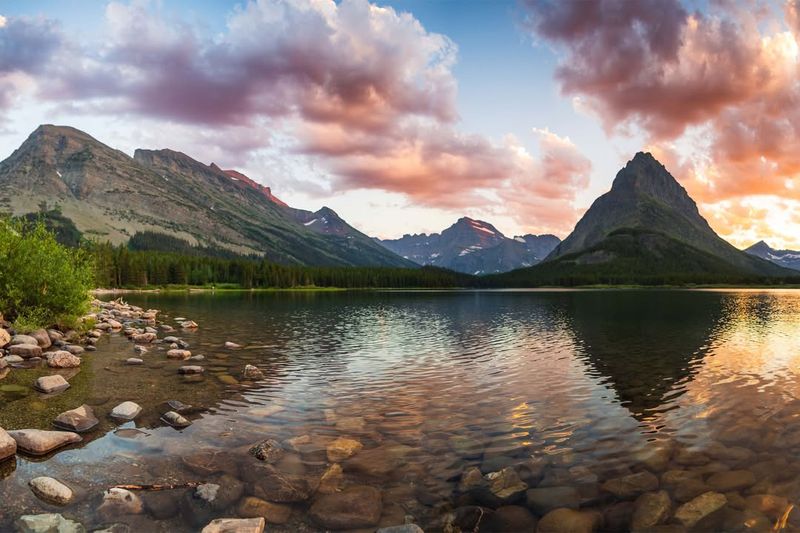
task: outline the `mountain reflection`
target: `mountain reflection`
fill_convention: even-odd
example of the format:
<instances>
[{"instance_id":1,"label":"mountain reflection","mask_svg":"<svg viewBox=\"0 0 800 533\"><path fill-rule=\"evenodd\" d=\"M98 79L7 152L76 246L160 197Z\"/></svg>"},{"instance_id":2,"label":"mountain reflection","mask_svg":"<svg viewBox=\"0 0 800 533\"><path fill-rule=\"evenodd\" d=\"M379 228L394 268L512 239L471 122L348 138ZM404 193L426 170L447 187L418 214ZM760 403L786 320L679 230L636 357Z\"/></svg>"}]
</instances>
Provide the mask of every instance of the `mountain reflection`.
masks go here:
<instances>
[{"instance_id":1,"label":"mountain reflection","mask_svg":"<svg viewBox=\"0 0 800 533\"><path fill-rule=\"evenodd\" d=\"M674 400L685 392L687 383L692 380L730 316L731 309L724 304L724 295L720 293L695 291L649 291L644 298L640 291L621 291L610 295L607 291L571 293L564 303L567 325L574 333L578 347L576 355L590 366L590 374L602 378L603 383L614 390L620 402L639 420L648 419L658 412L669 408Z\"/></svg>"}]
</instances>

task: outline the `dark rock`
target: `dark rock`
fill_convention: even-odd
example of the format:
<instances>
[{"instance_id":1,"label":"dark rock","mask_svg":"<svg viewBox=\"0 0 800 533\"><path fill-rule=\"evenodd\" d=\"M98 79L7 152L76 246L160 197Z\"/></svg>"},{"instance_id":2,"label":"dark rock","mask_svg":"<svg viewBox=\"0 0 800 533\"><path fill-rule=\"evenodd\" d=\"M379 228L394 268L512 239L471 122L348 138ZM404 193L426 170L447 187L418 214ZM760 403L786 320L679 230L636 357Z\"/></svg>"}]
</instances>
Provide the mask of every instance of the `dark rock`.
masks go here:
<instances>
[{"instance_id":1,"label":"dark rock","mask_svg":"<svg viewBox=\"0 0 800 533\"><path fill-rule=\"evenodd\" d=\"M480 529L481 532L499 533L512 532L532 532L536 531L538 520L529 510L524 507L511 505L499 507L495 512L488 516Z\"/></svg>"},{"instance_id":2,"label":"dark rock","mask_svg":"<svg viewBox=\"0 0 800 533\"><path fill-rule=\"evenodd\" d=\"M526 493L527 505L538 515L542 516L558 508L563 508L578 509L580 505L581 499L580 493L573 487L565 487L553 487L529 489Z\"/></svg>"},{"instance_id":3,"label":"dark rock","mask_svg":"<svg viewBox=\"0 0 800 533\"><path fill-rule=\"evenodd\" d=\"M381 491L373 487L365 486L351 486L338 493L323 495L315 500L309 510L309 515L312 519L323 527L331 529L352 529L373 527L377 525L380 520L382 509Z\"/></svg>"}]
</instances>

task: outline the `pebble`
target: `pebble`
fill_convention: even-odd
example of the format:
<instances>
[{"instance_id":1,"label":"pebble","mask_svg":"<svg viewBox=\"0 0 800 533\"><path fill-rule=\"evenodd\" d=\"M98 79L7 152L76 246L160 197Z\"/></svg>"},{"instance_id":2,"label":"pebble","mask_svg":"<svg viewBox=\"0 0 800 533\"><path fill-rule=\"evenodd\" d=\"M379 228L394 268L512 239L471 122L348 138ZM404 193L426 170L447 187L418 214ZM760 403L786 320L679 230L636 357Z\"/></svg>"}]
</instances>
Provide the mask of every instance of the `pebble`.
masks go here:
<instances>
[{"instance_id":1,"label":"pebble","mask_svg":"<svg viewBox=\"0 0 800 533\"><path fill-rule=\"evenodd\" d=\"M265 525L265 521L262 516L257 518L222 518L213 520L201 530L201 533L263 533Z\"/></svg>"},{"instance_id":2,"label":"pebble","mask_svg":"<svg viewBox=\"0 0 800 533\"><path fill-rule=\"evenodd\" d=\"M186 366L182 366L177 370L181 374L200 374L204 373L205 369L203 367L195 365L188 365Z\"/></svg>"},{"instance_id":3,"label":"pebble","mask_svg":"<svg viewBox=\"0 0 800 533\"><path fill-rule=\"evenodd\" d=\"M46 514L30 515L22 515L15 523L18 533L86 533L85 529L80 523L64 518L61 514L51 513Z\"/></svg>"},{"instance_id":4,"label":"pebble","mask_svg":"<svg viewBox=\"0 0 800 533\"><path fill-rule=\"evenodd\" d=\"M145 362L142 359L138 358L127 358L125 362L126 365L141 365Z\"/></svg>"},{"instance_id":5,"label":"pebble","mask_svg":"<svg viewBox=\"0 0 800 533\"><path fill-rule=\"evenodd\" d=\"M230 341L226 341L223 346L227 349L238 349L242 347L242 346L236 343Z\"/></svg>"},{"instance_id":6,"label":"pebble","mask_svg":"<svg viewBox=\"0 0 800 533\"><path fill-rule=\"evenodd\" d=\"M28 483L31 489L37 497L46 502L57 505L65 505L71 501L73 497L73 491L68 487L54 478L41 476L33 479Z\"/></svg>"},{"instance_id":7,"label":"pebble","mask_svg":"<svg viewBox=\"0 0 800 533\"><path fill-rule=\"evenodd\" d=\"M134 348L135 353L139 354L143 354L148 352L147 348L143 346L139 345L135 345Z\"/></svg>"},{"instance_id":8,"label":"pebble","mask_svg":"<svg viewBox=\"0 0 800 533\"><path fill-rule=\"evenodd\" d=\"M77 408L64 412L57 416L53 423L57 428L80 433L88 431L95 427L99 422L90 406L84 404Z\"/></svg>"},{"instance_id":9,"label":"pebble","mask_svg":"<svg viewBox=\"0 0 800 533\"><path fill-rule=\"evenodd\" d=\"M171 349L167 351L166 356L171 359L188 359L192 355L190 350L177 349Z\"/></svg>"},{"instance_id":10,"label":"pebble","mask_svg":"<svg viewBox=\"0 0 800 533\"><path fill-rule=\"evenodd\" d=\"M54 450L67 445L77 443L83 440L77 433L65 431L48 431L35 429L11 430L8 433L16 442L18 449L31 455L44 455Z\"/></svg>"},{"instance_id":11,"label":"pebble","mask_svg":"<svg viewBox=\"0 0 800 533\"><path fill-rule=\"evenodd\" d=\"M110 417L123 420L132 420L140 414L142 410L141 406L131 401L126 401L116 406L111 412Z\"/></svg>"},{"instance_id":12,"label":"pebble","mask_svg":"<svg viewBox=\"0 0 800 533\"><path fill-rule=\"evenodd\" d=\"M192 424L190 421L181 415L174 411L170 411L162 414L161 420L173 427L179 428L183 428L187 427Z\"/></svg>"},{"instance_id":13,"label":"pebble","mask_svg":"<svg viewBox=\"0 0 800 533\"><path fill-rule=\"evenodd\" d=\"M70 385L63 376L56 374L57 375L43 376L38 378L34 384L34 388L46 394L54 393L63 391L70 387Z\"/></svg>"},{"instance_id":14,"label":"pebble","mask_svg":"<svg viewBox=\"0 0 800 533\"><path fill-rule=\"evenodd\" d=\"M253 365L247 364L242 373L242 378L246 380L259 380L264 379L264 374L260 369Z\"/></svg>"}]
</instances>

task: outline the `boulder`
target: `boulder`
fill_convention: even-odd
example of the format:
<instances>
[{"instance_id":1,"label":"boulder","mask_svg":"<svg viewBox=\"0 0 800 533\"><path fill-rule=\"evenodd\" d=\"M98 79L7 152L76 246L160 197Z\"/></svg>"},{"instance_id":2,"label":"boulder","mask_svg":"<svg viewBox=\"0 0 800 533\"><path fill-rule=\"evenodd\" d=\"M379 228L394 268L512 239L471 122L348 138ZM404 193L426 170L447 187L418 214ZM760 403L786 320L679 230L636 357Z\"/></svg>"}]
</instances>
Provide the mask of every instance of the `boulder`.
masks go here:
<instances>
[{"instance_id":1,"label":"boulder","mask_svg":"<svg viewBox=\"0 0 800 533\"><path fill-rule=\"evenodd\" d=\"M594 511L580 511L572 509L560 508L548 513L538 522L537 533L591 533L598 530L602 523L602 515Z\"/></svg>"},{"instance_id":2,"label":"boulder","mask_svg":"<svg viewBox=\"0 0 800 533\"><path fill-rule=\"evenodd\" d=\"M309 510L309 516L317 523L326 529L350 529L367 528L376 526L380 520L382 511L382 500L380 491L373 487L356 485L347 488L337 493L323 495L315 500Z\"/></svg>"},{"instance_id":3,"label":"boulder","mask_svg":"<svg viewBox=\"0 0 800 533\"><path fill-rule=\"evenodd\" d=\"M21 516L15 523L16 529L18 533L86 533L85 529L80 523L64 518L61 514L49 513L48 514L28 515Z\"/></svg>"},{"instance_id":4,"label":"boulder","mask_svg":"<svg viewBox=\"0 0 800 533\"><path fill-rule=\"evenodd\" d=\"M612 494L618 498L623 499L629 499L634 498L646 492L656 491L659 487L659 481L657 477L648 471L641 472L606 481L602 486L603 490Z\"/></svg>"},{"instance_id":5,"label":"boulder","mask_svg":"<svg viewBox=\"0 0 800 533\"><path fill-rule=\"evenodd\" d=\"M41 357L42 353L42 348L35 344L13 344L9 349L9 354L19 356L25 359L36 357Z\"/></svg>"},{"instance_id":6,"label":"boulder","mask_svg":"<svg viewBox=\"0 0 800 533\"><path fill-rule=\"evenodd\" d=\"M670 516L672 505L669 495L666 491L661 491L645 493L638 497L634 505L634 510L631 522L631 531L647 531L666 522Z\"/></svg>"},{"instance_id":7,"label":"boulder","mask_svg":"<svg viewBox=\"0 0 800 533\"><path fill-rule=\"evenodd\" d=\"M36 345L37 343L42 349L46 349L50 347L52 343L50 336L45 329L39 329L30 333L29 335L36 340Z\"/></svg>"},{"instance_id":8,"label":"boulder","mask_svg":"<svg viewBox=\"0 0 800 533\"><path fill-rule=\"evenodd\" d=\"M76 433L64 431L49 431L34 429L24 429L20 430L9 431L8 433L16 442L18 449L31 455L44 455L54 450L70 444L81 442L82 438Z\"/></svg>"},{"instance_id":9,"label":"boulder","mask_svg":"<svg viewBox=\"0 0 800 533\"><path fill-rule=\"evenodd\" d=\"M265 525L265 521L263 517L257 518L222 518L213 520L201 530L201 533L263 533Z\"/></svg>"},{"instance_id":10,"label":"boulder","mask_svg":"<svg viewBox=\"0 0 800 533\"><path fill-rule=\"evenodd\" d=\"M674 517L676 521L685 527L691 529L701 521L725 507L727 503L727 498L723 494L711 491L709 491L680 506L676 511Z\"/></svg>"},{"instance_id":11,"label":"boulder","mask_svg":"<svg viewBox=\"0 0 800 533\"><path fill-rule=\"evenodd\" d=\"M13 346L16 345L23 345L21 344L38 346L38 341L33 336L27 335L18 334L13 336L8 343Z\"/></svg>"},{"instance_id":12,"label":"boulder","mask_svg":"<svg viewBox=\"0 0 800 533\"><path fill-rule=\"evenodd\" d=\"M131 401L126 401L113 408L110 415L113 418L121 420L132 420L140 414L142 410L141 406Z\"/></svg>"},{"instance_id":13,"label":"boulder","mask_svg":"<svg viewBox=\"0 0 800 533\"><path fill-rule=\"evenodd\" d=\"M100 422L95 416L91 407L84 404L77 408L64 412L57 416L53 423L57 428L80 433L88 431L95 427Z\"/></svg>"},{"instance_id":14,"label":"boulder","mask_svg":"<svg viewBox=\"0 0 800 533\"><path fill-rule=\"evenodd\" d=\"M576 488L567 486L556 487L539 488L529 489L526 493L527 505L538 515L542 516L556 509L560 508L579 509L581 498L580 494Z\"/></svg>"},{"instance_id":15,"label":"boulder","mask_svg":"<svg viewBox=\"0 0 800 533\"><path fill-rule=\"evenodd\" d=\"M71 501L73 497L73 493L71 489L56 479L49 477L36 477L29 482L29 486L36 496L45 502L57 505L65 505Z\"/></svg>"},{"instance_id":16,"label":"boulder","mask_svg":"<svg viewBox=\"0 0 800 533\"><path fill-rule=\"evenodd\" d=\"M17 447L16 441L2 428L0 428L0 461L13 457L16 453Z\"/></svg>"},{"instance_id":17,"label":"boulder","mask_svg":"<svg viewBox=\"0 0 800 533\"><path fill-rule=\"evenodd\" d=\"M70 387L70 385L63 376L56 374L55 375L43 376L39 377L34 384L34 388L39 391L48 394L60 392L65 390Z\"/></svg>"},{"instance_id":18,"label":"boulder","mask_svg":"<svg viewBox=\"0 0 800 533\"><path fill-rule=\"evenodd\" d=\"M81 362L80 358L67 351L57 351L46 354L47 365L52 368L74 368L80 366Z\"/></svg>"},{"instance_id":19,"label":"boulder","mask_svg":"<svg viewBox=\"0 0 800 533\"><path fill-rule=\"evenodd\" d=\"M263 517L268 523L277 524L284 524L288 522L291 516L292 510L291 506L283 504L268 502L259 498L248 496L239 503L237 509L237 514L242 517L247 518L252 518Z\"/></svg>"},{"instance_id":20,"label":"boulder","mask_svg":"<svg viewBox=\"0 0 800 533\"><path fill-rule=\"evenodd\" d=\"M328 444L326 451L328 460L333 463L341 462L351 457L357 453L363 448L363 444L356 440L343 437L340 437Z\"/></svg>"},{"instance_id":21,"label":"boulder","mask_svg":"<svg viewBox=\"0 0 800 533\"><path fill-rule=\"evenodd\" d=\"M162 414L161 420L171 426L177 428L183 428L187 427L192 424L190 421L181 415L174 411L170 411Z\"/></svg>"}]
</instances>

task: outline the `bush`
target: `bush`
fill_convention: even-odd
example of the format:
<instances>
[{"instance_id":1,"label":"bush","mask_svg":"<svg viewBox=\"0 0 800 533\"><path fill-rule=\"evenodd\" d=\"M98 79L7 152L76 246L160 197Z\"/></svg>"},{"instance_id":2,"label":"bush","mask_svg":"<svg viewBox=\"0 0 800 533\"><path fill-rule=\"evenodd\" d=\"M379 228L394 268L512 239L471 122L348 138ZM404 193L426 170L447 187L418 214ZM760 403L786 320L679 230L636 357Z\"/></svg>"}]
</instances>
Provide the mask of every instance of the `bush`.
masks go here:
<instances>
[{"instance_id":1,"label":"bush","mask_svg":"<svg viewBox=\"0 0 800 533\"><path fill-rule=\"evenodd\" d=\"M68 248L59 244L53 234L40 222L34 224L0 219L0 311L21 330L27 330L54 325L75 326L78 318L89 310L90 292L94 285L94 269L92 259L84 250Z\"/></svg>"}]
</instances>

